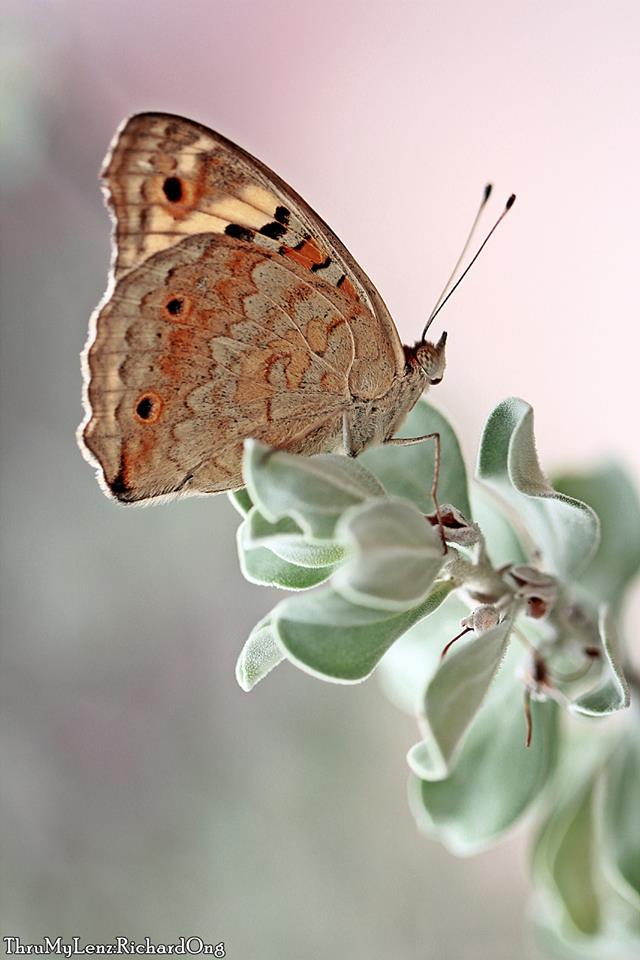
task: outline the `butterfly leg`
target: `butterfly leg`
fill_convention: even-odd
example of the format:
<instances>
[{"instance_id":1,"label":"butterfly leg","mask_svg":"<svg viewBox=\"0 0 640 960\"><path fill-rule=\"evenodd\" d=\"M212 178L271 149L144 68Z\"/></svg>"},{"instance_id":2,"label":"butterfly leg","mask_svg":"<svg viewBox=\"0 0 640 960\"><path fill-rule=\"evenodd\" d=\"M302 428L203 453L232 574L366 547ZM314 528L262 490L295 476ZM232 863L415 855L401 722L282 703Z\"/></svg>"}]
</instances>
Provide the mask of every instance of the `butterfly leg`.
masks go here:
<instances>
[{"instance_id":1,"label":"butterfly leg","mask_svg":"<svg viewBox=\"0 0 640 960\"><path fill-rule=\"evenodd\" d=\"M434 464L433 479L430 493L433 501L444 554L448 553L448 547L446 541L437 492L439 478L441 458L441 438L439 432L433 433L414 438L390 438L384 441L384 445L408 446L424 442L430 440L434 440Z\"/></svg>"}]
</instances>

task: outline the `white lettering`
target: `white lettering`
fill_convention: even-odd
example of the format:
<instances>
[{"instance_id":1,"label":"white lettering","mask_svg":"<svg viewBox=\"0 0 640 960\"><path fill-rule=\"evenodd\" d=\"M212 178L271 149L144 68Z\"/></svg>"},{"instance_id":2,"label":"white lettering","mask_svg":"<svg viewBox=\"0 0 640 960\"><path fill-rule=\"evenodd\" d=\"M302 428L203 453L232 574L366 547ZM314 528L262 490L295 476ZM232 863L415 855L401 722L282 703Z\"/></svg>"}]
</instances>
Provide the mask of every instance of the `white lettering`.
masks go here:
<instances>
[{"instance_id":1,"label":"white lettering","mask_svg":"<svg viewBox=\"0 0 640 960\"><path fill-rule=\"evenodd\" d=\"M107 944L81 943L81 937L77 936L72 937L72 943L63 942L60 935L53 938L45 934L40 944L24 944L18 936L5 936L1 938L4 943L7 956L19 955L38 956L53 954L63 955L68 960L75 956L89 955L124 954L196 955L203 954L220 958L226 958L225 943L221 941L215 945L205 943L200 936L180 936L175 944L157 944L151 941L150 936L145 936L142 944L124 936L117 936L113 942Z\"/></svg>"}]
</instances>

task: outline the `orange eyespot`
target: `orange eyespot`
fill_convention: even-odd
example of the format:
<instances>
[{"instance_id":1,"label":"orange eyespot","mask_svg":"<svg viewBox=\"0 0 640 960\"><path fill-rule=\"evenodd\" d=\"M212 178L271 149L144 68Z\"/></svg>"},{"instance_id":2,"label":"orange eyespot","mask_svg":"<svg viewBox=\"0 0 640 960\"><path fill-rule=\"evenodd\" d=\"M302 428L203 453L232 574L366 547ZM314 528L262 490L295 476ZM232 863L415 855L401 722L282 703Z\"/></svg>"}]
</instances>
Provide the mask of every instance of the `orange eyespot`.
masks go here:
<instances>
[{"instance_id":1,"label":"orange eyespot","mask_svg":"<svg viewBox=\"0 0 640 960\"><path fill-rule=\"evenodd\" d=\"M178 177L170 176L165 179L162 186L163 192L167 200L171 203L176 203L181 201L183 197L183 186L181 181Z\"/></svg>"},{"instance_id":2,"label":"orange eyespot","mask_svg":"<svg viewBox=\"0 0 640 960\"><path fill-rule=\"evenodd\" d=\"M139 422L146 424L156 423L160 416L164 405L161 396L154 391L146 391L139 396L135 403L134 410L136 418Z\"/></svg>"},{"instance_id":3,"label":"orange eyespot","mask_svg":"<svg viewBox=\"0 0 640 960\"><path fill-rule=\"evenodd\" d=\"M201 170L195 176L181 177L176 175L160 176L156 175L151 178L150 191L152 198L164 208L165 212L170 214L176 220L182 220L192 212L202 194L204 183Z\"/></svg>"},{"instance_id":4,"label":"orange eyespot","mask_svg":"<svg viewBox=\"0 0 640 960\"><path fill-rule=\"evenodd\" d=\"M169 296L164 305L164 309L169 317L174 322L185 322L191 311L192 307L192 301L187 297L178 293L174 293Z\"/></svg>"}]
</instances>

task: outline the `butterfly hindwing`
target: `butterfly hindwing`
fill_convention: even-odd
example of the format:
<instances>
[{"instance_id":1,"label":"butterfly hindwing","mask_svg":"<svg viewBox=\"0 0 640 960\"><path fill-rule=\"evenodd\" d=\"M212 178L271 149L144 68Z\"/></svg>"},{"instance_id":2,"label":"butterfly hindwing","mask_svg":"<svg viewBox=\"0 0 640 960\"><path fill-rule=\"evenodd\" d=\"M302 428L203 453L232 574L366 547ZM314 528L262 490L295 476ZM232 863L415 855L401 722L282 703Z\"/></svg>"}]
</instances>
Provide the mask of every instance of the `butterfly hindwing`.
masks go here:
<instances>
[{"instance_id":1,"label":"butterfly hindwing","mask_svg":"<svg viewBox=\"0 0 640 960\"><path fill-rule=\"evenodd\" d=\"M355 350L348 321L303 276L283 268L276 257L256 248L247 251L233 238L204 235L185 239L177 248L164 251L122 278L98 317L96 336L88 356L91 377L87 395L93 413L84 431L84 441L101 465L107 485L122 500L148 499L173 492L211 492L241 485L240 462L244 437L253 436L273 445L302 450L311 434L334 446L339 437L343 410L350 406L348 377Z\"/></svg>"}]
</instances>

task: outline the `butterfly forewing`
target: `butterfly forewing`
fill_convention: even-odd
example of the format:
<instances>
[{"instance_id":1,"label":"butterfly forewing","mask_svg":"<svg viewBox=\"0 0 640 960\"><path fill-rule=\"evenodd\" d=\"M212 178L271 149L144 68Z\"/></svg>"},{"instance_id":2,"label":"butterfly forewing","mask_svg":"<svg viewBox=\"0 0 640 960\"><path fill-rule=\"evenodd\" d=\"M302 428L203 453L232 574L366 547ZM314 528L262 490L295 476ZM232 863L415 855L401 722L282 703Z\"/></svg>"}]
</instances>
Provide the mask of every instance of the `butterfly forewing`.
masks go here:
<instances>
[{"instance_id":1,"label":"butterfly forewing","mask_svg":"<svg viewBox=\"0 0 640 960\"><path fill-rule=\"evenodd\" d=\"M380 386L387 389L392 377L404 367L404 354L395 326L377 290L332 231L290 187L257 159L218 134L194 122L162 114L142 114L129 119L118 134L102 173L116 221L115 276L186 236L207 232L228 234L281 253L287 259L301 265L331 286L340 287L342 294L359 300L364 309L362 324L354 323L357 353L351 380L356 396L361 385L359 367L372 361L372 340L378 347L377 363Z\"/></svg>"},{"instance_id":2,"label":"butterfly forewing","mask_svg":"<svg viewBox=\"0 0 640 960\"><path fill-rule=\"evenodd\" d=\"M404 353L391 318L374 287L330 230L295 193L258 161L218 135L192 122L164 115L146 114L129 119L118 135L102 173L114 219L114 281L96 317L85 357L87 414L81 435L110 492L122 500L136 501L174 493L212 492L239 486L242 442L249 435L288 450L310 453L335 447L341 437L343 414L355 400L383 396L404 367Z\"/></svg>"}]
</instances>

